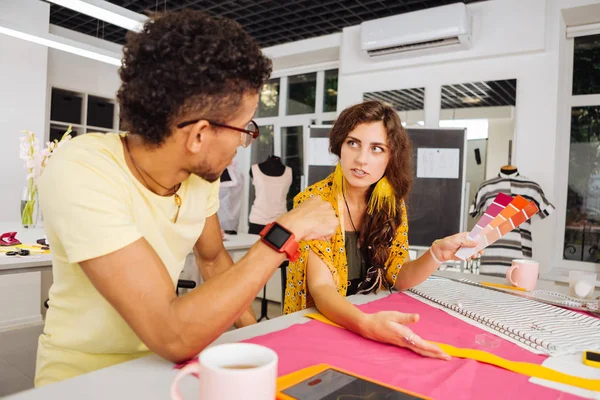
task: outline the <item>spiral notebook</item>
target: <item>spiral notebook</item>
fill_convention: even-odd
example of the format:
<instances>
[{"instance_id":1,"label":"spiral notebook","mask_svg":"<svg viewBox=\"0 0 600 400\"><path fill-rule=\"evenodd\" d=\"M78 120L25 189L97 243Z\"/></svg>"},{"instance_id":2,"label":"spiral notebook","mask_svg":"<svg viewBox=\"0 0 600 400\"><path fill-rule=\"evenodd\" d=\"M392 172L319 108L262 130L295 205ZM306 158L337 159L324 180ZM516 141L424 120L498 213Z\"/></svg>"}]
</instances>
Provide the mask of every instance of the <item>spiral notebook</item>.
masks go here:
<instances>
[{"instance_id":1,"label":"spiral notebook","mask_svg":"<svg viewBox=\"0 0 600 400\"><path fill-rule=\"evenodd\" d=\"M480 287L447 279L436 278L427 280L409 291L431 302L442 306L485 325L510 340L515 341L534 352L551 355L573 354L587 350L600 350L600 319L552 305L543 303Z\"/></svg>"}]
</instances>

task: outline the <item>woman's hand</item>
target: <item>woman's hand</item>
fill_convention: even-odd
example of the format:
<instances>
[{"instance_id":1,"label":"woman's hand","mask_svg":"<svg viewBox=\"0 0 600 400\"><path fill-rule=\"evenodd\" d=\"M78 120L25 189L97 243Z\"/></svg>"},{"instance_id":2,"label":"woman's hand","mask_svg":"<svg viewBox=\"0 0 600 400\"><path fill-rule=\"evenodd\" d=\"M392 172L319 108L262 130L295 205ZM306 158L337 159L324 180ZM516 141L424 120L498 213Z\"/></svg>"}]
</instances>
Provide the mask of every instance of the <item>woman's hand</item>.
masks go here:
<instances>
[{"instance_id":1,"label":"woman's hand","mask_svg":"<svg viewBox=\"0 0 600 400\"><path fill-rule=\"evenodd\" d=\"M415 323L419 320L419 314L409 314L392 311L382 311L372 314L365 314L364 330L360 333L365 337L377 341L407 348L423 356L446 360L450 360L450 356L442 351L437 345L428 342L422 339L405 325Z\"/></svg>"},{"instance_id":2,"label":"woman's hand","mask_svg":"<svg viewBox=\"0 0 600 400\"><path fill-rule=\"evenodd\" d=\"M455 256L455 254L461 247L472 248L477 247L477 241L467 240L468 232L464 232L436 240L431 246L431 250L439 261L444 262L451 260L456 260L463 261ZM468 261L483 253L481 250L479 253L465 260Z\"/></svg>"}]
</instances>

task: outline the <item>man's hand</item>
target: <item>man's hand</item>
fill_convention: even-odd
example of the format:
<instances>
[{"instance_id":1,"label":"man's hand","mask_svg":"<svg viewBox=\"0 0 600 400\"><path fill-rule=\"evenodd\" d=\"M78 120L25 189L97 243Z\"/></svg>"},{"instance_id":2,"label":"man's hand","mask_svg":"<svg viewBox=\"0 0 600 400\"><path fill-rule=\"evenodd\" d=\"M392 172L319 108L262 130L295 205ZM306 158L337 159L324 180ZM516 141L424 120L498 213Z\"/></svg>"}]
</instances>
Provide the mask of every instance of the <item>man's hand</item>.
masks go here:
<instances>
[{"instance_id":1,"label":"man's hand","mask_svg":"<svg viewBox=\"0 0 600 400\"><path fill-rule=\"evenodd\" d=\"M326 240L332 237L339 225L339 221L335 214L332 205L317 195L303 202L295 208L278 219L278 223L290 230L295 234L297 240Z\"/></svg>"},{"instance_id":2,"label":"man's hand","mask_svg":"<svg viewBox=\"0 0 600 400\"><path fill-rule=\"evenodd\" d=\"M439 347L422 339L405 325L415 323L419 320L419 314L409 314L392 311L383 311L372 314L366 314L364 326L363 336L370 339L385 343L407 348L423 356L446 360L450 360L450 356L442 351Z\"/></svg>"}]
</instances>

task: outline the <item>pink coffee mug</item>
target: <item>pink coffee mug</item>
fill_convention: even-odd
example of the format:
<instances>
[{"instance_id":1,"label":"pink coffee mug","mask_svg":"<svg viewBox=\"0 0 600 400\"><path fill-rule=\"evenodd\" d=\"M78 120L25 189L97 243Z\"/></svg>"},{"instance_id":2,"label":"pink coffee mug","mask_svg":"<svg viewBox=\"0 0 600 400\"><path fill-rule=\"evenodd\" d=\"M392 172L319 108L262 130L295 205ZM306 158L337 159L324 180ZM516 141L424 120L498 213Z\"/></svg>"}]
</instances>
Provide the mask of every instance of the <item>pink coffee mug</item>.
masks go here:
<instances>
[{"instance_id":1,"label":"pink coffee mug","mask_svg":"<svg viewBox=\"0 0 600 400\"><path fill-rule=\"evenodd\" d=\"M532 260L517 259L512 261L512 266L507 270L506 275L507 280L514 286L523 288L529 291L533 291L535 288L537 283L539 271L539 263Z\"/></svg>"},{"instance_id":2,"label":"pink coffee mug","mask_svg":"<svg viewBox=\"0 0 600 400\"><path fill-rule=\"evenodd\" d=\"M205 349L200 355L197 361L192 362L181 369L172 383L171 390L171 399L176 400L183 400L179 390L179 382L185 376L191 374L197 374L200 382L199 400L225 400L236 399L255 400L274 399L276 395L276 388L278 357L274 351L266 347L255 344L245 343L231 343L218 345Z\"/></svg>"}]
</instances>

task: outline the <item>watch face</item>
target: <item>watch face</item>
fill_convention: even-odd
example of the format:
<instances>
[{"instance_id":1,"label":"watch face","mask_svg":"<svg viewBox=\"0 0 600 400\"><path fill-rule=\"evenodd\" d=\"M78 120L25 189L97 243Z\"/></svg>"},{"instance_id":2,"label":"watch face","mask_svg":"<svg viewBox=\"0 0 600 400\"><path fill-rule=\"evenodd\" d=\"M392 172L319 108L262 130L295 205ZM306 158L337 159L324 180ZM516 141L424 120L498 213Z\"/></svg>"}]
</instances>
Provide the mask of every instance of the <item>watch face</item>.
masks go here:
<instances>
[{"instance_id":1,"label":"watch face","mask_svg":"<svg viewBox=\"0 0 600 400\"><path fill-rule=\"evenodd\" d=\"M291 235L291 234L279 226L275 224L267 233L264 238L266 240L272 244L278 249L282 248Z\"/></svg>"}]
</instances>

